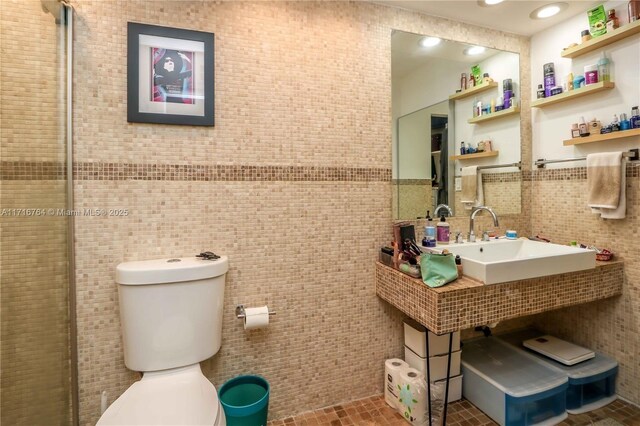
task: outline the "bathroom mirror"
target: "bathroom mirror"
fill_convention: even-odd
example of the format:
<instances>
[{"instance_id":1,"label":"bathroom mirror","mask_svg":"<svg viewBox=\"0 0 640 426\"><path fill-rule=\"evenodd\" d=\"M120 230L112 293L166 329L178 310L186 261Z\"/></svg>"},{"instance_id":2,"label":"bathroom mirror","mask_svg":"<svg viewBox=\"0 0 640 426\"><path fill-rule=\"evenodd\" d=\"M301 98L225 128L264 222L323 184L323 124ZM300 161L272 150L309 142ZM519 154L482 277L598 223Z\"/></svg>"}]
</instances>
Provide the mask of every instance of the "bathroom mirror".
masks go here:
<instances>
[{"instance_id":1,"label":"bathroom mirror","mask_svg":"<svg viewBox=\"0 0 640 426\"><path fill-rule=\"evenodd\" d=\"M448 204L456 216L469 216L472 205L480 203L490 206L500 215L520 213L521 206L520 141L520 115L519 111L520 85L519 54L486 48L399 31L394 31L391 38L392 64L392 75L393 205L394 219L411 220L424 217L429 210L432 216L436 204ZM463 168L465 174L480 173L475 192L471 186L461 187ZM480 84L472 87L468 84L473 66L480 68ZM481 152L460 154L461 142ZM467 86L462 90L461 74L466 74ZM480 101L480 115L475 115ZM485 141L492 141L490 151ZM512 93L503 93L510 88ZM503 101L511 96L507 104Z\"/></svg>"}]
</instances>

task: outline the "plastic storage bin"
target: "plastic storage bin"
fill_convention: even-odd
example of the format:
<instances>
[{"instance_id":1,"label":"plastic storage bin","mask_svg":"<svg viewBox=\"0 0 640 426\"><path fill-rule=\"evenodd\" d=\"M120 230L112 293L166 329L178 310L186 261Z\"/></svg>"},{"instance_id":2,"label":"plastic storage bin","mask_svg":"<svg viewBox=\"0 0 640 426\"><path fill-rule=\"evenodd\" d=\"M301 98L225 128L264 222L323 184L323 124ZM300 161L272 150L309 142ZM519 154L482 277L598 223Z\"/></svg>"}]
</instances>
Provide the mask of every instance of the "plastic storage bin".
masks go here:
<instances>
[{"instance_id":1,"label":"plastic storage bin","mask_svg":"<svg viewBox=\"0 0 640 426\"><path fill-rule=\"evenodd\" d=\"M618 368L618 363L612 359L596 352L595 357L586 361L570 366L565 365L521 346L523 341L544 335L545 334L533 329L528 329L497 336L496 337L529 355L535 357L550 367L562 372L568 376L568 383L566 407L568 412L572 414L579 414L600 408L614 401L617 397L615 393L615 384Z\"/></svg>"},{"instance_id":2,"label":"plastic storage bin","mask_svg":"<svg viewBox=\"0 0 640 426\"><path fill-rule=\"evenodd\" d=\"M434 356L448 354L449 334L437 335L429 331L423 326L413 319L404 319L404 340L405 346L412 350L416 354L422 358L426 358L426 334L429 333L429 355ZM452 352L460 351L460 331L453 332L452 343Z\"/></svg>"},{"instance_id":3,"label":"plastic storage bin","mask_svg":"<svg viewBox=\"0 0 640 426\"><path fill-rule=\"evenodd\" d=\"M432 382L444 379L447 377L447 371L448 355L441 355L429 357L430 374L429 377ZM427 377L427 358L420 357L405 345L405 360L409 365L409 366L418 370ZM460 369L461 351L451 353L450 378L460 375Z\"/></svg>"},{"instance_id":4,"label":"plastic storage bin","mask_svg":"<svg viewBox=\"0 0 640 426\"><path fill-rule=\"evenodd\" d=\"M266 426L267 422L269 396L270 390L269 383L263 378L259 376L239 376L228 381L219 389L219 399L223 407L226 418L227 426Z\"/></svg>"},{"instance_id":5,"label":"plastic storage bin","mask_svg":"<svg viewBox=\"0 0 640 426\"><path fill-rule=\"evenodd\" d=\"M566 392L568 385L568 380L566 375L525 354L508 344L493 337L467 341L462 352L463 396L502 426L554 425L566 418Z\"/></svg>"}]
</instances>

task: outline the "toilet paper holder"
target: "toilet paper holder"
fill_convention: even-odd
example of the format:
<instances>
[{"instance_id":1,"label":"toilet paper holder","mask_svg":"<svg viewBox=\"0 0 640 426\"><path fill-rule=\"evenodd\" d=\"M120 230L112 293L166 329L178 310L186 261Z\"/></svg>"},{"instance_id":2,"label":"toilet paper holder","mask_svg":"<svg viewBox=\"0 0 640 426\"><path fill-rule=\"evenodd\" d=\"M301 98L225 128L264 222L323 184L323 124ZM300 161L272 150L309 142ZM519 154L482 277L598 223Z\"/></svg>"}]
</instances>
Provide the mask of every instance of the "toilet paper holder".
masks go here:
<instances>
[{"instance_id":1,"label":"toilet paper holder","mask_svg":"<svg viewBox=\"0 0 640 426\"><path fill-rule=\"evenodd\" d=\"M240 304L236 306L235 313L237 318L240 319L244 319L246 316L245 310L245 306L242 304ZM269 310L268 314L271 316L276 315L276 311Z\"/></svg>"}]
</instances>

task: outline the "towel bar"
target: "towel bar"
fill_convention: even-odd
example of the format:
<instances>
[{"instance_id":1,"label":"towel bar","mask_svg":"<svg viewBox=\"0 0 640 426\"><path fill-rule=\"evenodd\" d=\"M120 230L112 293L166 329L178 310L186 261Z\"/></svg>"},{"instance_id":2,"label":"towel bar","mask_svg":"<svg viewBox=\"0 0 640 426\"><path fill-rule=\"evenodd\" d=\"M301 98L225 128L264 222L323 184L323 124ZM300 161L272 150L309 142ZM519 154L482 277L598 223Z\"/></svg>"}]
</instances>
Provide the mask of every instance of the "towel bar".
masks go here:
<instances>
[{"instance_id":1,"label":"towel bar","mask_svg":"<svg viewBox=\"0 0 640 426\"><path fill-rule=\"evenodd\" d=\"M556 163L566 162L581 161L586 160L586 157L578 157L576 158L571 158L554 160L550 160L540 159L536 160L534 164L539 168L544 168L545 164ZM623 157L629 158L629 161L636 161L640 159L640 149L636 148L637 149L632 149L626 152L623 152Z\"/></svg>"}]
</instances>

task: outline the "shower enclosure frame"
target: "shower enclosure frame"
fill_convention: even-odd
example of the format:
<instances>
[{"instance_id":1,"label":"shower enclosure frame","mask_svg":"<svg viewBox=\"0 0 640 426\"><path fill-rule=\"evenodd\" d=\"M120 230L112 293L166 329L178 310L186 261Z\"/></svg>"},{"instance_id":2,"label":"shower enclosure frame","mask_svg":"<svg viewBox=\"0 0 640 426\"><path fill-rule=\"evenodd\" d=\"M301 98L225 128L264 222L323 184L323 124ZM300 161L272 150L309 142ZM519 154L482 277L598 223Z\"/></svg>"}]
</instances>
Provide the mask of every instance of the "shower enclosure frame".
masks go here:
<instances>
[{"instance_id":1,"label":"shower enclosure frame","mask_svg":"<svg viewBox=\"0 0 640 426\"><path fill-rule=\"evenodd\" d=\"M66 104L65 108L66 116L66 164L67 188L66 207L68 211L73 211L74 207L73 156L73 29L73 7L64 1L60 1L61 24L64 25L64 30L66 45ZM75 221L73 215L69 215L67 225L68 277L69 340L70 348L71 398L72 422L73 426L79 426L79 404L78 371L77 326L75 269L74 230Z\"/></svg>"}]
</instances>

